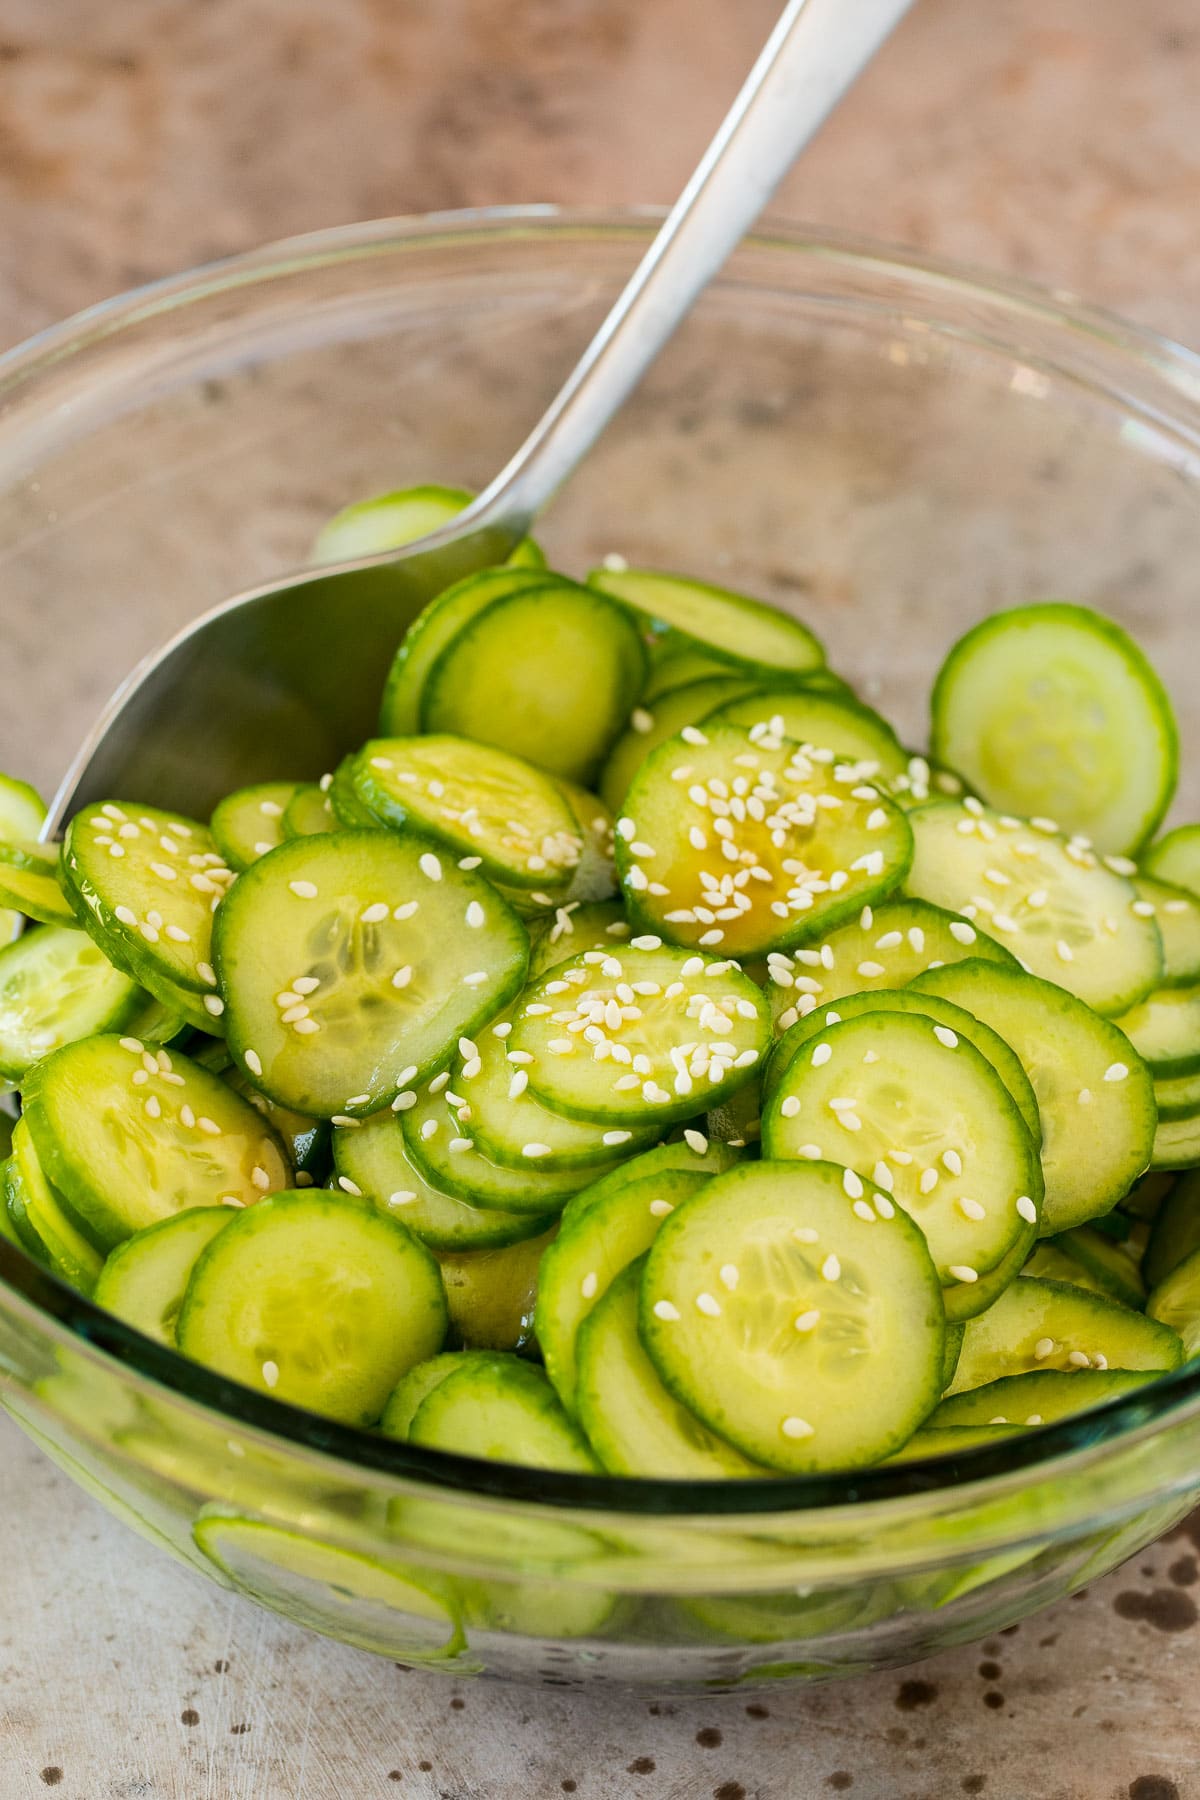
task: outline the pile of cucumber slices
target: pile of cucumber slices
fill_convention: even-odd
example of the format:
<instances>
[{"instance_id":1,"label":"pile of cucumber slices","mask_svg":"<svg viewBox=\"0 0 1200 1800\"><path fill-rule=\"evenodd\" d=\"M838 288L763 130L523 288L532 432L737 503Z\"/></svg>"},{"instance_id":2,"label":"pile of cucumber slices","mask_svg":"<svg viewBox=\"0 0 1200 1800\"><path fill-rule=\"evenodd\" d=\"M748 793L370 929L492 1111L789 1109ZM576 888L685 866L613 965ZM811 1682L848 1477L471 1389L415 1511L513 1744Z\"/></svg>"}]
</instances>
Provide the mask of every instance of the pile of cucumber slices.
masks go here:
<instances>
[{"instance_id":1,"label":"pile of cucumber slices","mask_svg":"<svg viewBox=\"0 0 1200 1800\"><path fill-rule=\"evenodd\" d=\"M946 1454L1114 1401L1200 1350L1200 824L1154 839L1176 786L1177 735L1167 694L1140 649L1100 614L1062 603L1024 606L988 618L954 645L933 685L931 754L912 754L789 614L700 581L608 563L579 583L551 570L528 541L507 565L469 577L433 600L396 651L376 735L317 783L281 778L228 795L206 823L117 795L72 817L60 852L35 843L45 810L19 781L0 791L0 1071L13 1091L0 1234L138 1330L253 1390L435 1450L554 1469L687 1479L766 1478ZM348 509L321 534L319 558L376 550L441 524L468 496L426 487Z\"/></svg>"}]
</instances>

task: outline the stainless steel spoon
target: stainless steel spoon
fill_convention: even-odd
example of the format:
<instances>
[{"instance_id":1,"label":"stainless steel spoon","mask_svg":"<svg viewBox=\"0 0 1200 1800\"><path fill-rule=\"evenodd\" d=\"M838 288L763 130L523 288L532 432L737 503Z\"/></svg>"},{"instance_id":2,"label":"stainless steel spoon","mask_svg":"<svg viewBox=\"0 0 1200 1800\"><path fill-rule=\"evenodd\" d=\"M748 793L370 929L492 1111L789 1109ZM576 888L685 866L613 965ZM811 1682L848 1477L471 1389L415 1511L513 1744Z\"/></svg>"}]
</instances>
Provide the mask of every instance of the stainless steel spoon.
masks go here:
<instances>
[{"instance_id":1,"label":"stainless steel spoon","mask_svg":"<svg viewBox=\"0 0 1200 1800\"><path fill-rule=\"evenodd\" d=\"M205 818L220 795L249 782L272 778L315 778L371 733L389 660L409 623L433 594L470 572L502 561L595 441L768 200L795 158L909 6L912 0L789 0L730 111L657 236L562 390L522 447L478 499L448 526L396 551L294 574L241 594L214 608L141 663L122 685L79 752L56 797L44 833L53 836L84 803L110 797L143 800Z\"/></svg>"}]
</instances>

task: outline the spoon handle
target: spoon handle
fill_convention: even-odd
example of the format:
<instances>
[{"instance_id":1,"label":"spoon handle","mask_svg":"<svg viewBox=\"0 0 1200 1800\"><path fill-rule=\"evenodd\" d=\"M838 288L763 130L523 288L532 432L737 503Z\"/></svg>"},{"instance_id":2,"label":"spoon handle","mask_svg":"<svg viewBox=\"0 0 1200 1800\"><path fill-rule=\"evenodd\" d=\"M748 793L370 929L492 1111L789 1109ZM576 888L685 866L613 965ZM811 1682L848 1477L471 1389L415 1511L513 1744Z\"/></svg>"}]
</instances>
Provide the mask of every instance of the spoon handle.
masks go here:
<instances>
[{"instance_id":1,"label":"spoon handle","mask_svg":"<svg viewBox=\"0 0 1200 1800\"><path fill-rule=\"evenodd\" d=\"M566 383L523 445L472 506L472 524L504 523L518 537L586 454L699 296L765 206L789 167L910 5L912 0L789 0L731 108L665 222Z\"/></svg>"}]
</instances>

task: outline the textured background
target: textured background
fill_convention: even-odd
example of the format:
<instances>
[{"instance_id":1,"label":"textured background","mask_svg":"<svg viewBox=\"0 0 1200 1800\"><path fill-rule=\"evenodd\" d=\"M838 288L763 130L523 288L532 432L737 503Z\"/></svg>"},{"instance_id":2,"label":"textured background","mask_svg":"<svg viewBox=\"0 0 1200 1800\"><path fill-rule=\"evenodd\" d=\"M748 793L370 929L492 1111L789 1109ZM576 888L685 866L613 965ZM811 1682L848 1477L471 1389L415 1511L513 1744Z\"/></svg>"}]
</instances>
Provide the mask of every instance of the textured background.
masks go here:
<instances>
[{"instance_id":1,"label":"textured background","mask_svg":"<svg viewBox=\"0 0 1200 1800\"><path fill-rule=\"evenodd\" d=\"M1081 1597L1003 1637L905 1672L826 1689L684 1703L445 1684L287 1630L163 1561L115 1525L7 1426L0 1427L0 1797L20 1800L356 1800L399 1793L420 1800L631 1800L806 1800L841 1792L856 1800L1189 1800L1200 1795L1196 1525ZM0 345L128 284L282 234L371 215L518 200L608 203L672 198L775 14L776 0L105 0L3 0L0 4ZM785 188L777 210L976 260L1077 291L1200 345L1200 129L1200 17L1185 0L923 0Z\"/></svg>"}]
</instances>

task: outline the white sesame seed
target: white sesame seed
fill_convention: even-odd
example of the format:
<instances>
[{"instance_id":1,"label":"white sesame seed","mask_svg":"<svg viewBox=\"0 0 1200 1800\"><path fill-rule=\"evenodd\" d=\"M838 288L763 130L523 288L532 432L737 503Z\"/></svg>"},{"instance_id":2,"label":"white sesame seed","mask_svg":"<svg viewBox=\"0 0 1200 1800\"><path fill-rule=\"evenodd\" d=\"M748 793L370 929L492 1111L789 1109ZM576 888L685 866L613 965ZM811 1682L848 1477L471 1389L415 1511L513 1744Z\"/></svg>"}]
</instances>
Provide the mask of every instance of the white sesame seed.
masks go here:
<instances>
[{"instance_id":1,"label":"white sesame seed","mask_svg":"<svg viewBox=\"0 0 1200 1800\"><path fill-rule=\"evenodd\" d=\"M552 1153L550 1146L537 1142L531 1142L522 1145L522 1154L527 1158L538 1158Z\"/></svg>"},{"instance_id":2,"label":"white sesame seed","mask_svg":"<svg viewBox=\"0 0 1200 1800\"><path fill-rule=\"evenodd\" d=\"M1079 1368L1086 1368L1091 1366L1091 1359L1087 1354L1079 1350L1074 1350L1069 1353L1067 1360L1072 1367Z\"/></svg>"},{"instance_id":3,"label":"white sesame seed","mask_svg":"<svg viewBox=\"0 0 1200 1800\"><path fill-rule=\"evenodd\" d=\"M944 1166L949 1173L955 1176L961 1176L963 1169L962 1158L955 1149L949 1149L943 1153L941 1160Z\"/></svg>"},{"instance_id":4,"label":"white sesame seed","mask_svg":"<svg viewBox=\"0 0 1200 1800\"><path fill-rule=\"evenodd\" d=\"M1119 1082L1126 1079L1129 1073L1128 1066L1121 1062L1113 1062L1105 1071L1104 1078L1105 1082Z\"/></svg>"},{"instance_id":5,"label":"white sesame seed","mask_svg":"<svg viewBox=\"0 0 1200 1800\"><path fill-rule=\"evenodd\" d=\"M397 1190L389 1195L387 1205L394 1207L401 1207L409 1205L417 1201L419 1195L413 1190Z\"/></svg>"},{"instance_id":6,"label":"white sesame seed","mask_svg":"<svg viewBox=\"0 0 1200 1800\"><path fill-rule=\"evenodd\" d=\"M473 1140L457 1134L449 1140L448 1150L451 1154L461 1154L473 1148Z\"/></svg>"},{"instance_id":7,"label":"white sesame seed","mask_svg":"<svg viewBox=\"0 0 1200 1800\"><path fill-rule=\"evenodd\" d=\"M417 1096L413 1090L403 1090L397 1094L391 1103L391 1110L397 1113L406 1111L416 1104Z\"/></svg>"},{"instance_id":8,"label":"white sesame seed","mask_svg":"<svg viewBox=\"0 0 1200 1800\"><path fill-rule=\"evenodd\" d=\"M289 881L289 889L297 898L312 899L318 897L318 890L315 884L310 881L302 879Z\"/></svg>"},{"instance_id":9,"label":"white sesame seed","mask_svg":"<svg viewBox=\"0 0 1200 1800\"><path fill-rule=\"evenodd\" d=\"M655 1316L661 1320L670 1322L679 1321L681 1315L675 1306L669 1301L661 1300L654 1303L652 1310Z\"/></svg>"},{"instance_id":10,"label":"white sesame seed","mask_svg":"<svg viewBox=\"0 0 1200 1800\"><path fill-rule=\"evenodd\" d=\"M599 1280L597 1271L590 1271L583 1278L580 1289L582 1297L589 1300L594 1298L598 1292Z\"/></svg>"},{"instance_id":11,"label":"white sesame seed","mask_svg":"<svg viewBox=\"0 0 1200 1800\"><path fill-rule=\"evenodd\" d=\"M824 1279L833 1282L841 1278L841 1262L835 1253L830 1253L825 1259L821 1266L821 1273Z\"/></svg>"},{"instance_id":12,"label":"white sesame seed","mask_svg":"<svg viewBox=\"0 0 1200 1800\"><path fill-rule=\"evenodd\" d=\"M964 1216L974 1222L980 1222L986 1218L986 1210L978 1201L965 1196L959 1198L957 1205Z\"/></svg>"},{"instance_id":13,"label":"white sesame seed","mask_svg":"<svg viewBox=\"0 0 1200 1800\"><path fill-rule=\"evenodd\" d=\"M855 1199L861 1198L864 1192L863 1184L856 1172L847 1168L843 1173L843 1188L848 1197Z\"/></svg>"},{"instance_id":14,"label":"white sesame seed","mask_svg":"<svg viewBox=\"0 0 1200 1800\"><path fill-rule=\"evenodd\" d=\"M268 1388L274 1389L279 1381L280 1373L278 1366L273 1360L267 1360L260 1366L263 1379Z\"/></svg>"},{"instance_id":15,"label":"white sesame seed","mask_svg":"<svg viewBox=\"0 0 1200 1800\"><path fill-rule=\"evenodd\" d=\"M674 1210L672 1204L662 1199L655 1199L650 1203L649 1210L653 1217L664 1217Z\"/></svg>"},{"instance_id":16,"label":"white sesame seed","mask_svg":"<svg viewBox=\"0 0 1200 1800\"><path fill-rule=\"evenodd\" d=\"M938 1173L936 1168L930 1167L924 1170L919 1179L919 1191L923 1194L927 1194L933 1191L938 1182Z\"/></svg>"},{"instance_id":17,"label":"white sesame seed","mask_svg":"<svg viewBox=\"0 0 1200 1800\"><path fill-rule=\"evenodd\" d=\"M210 1117L203 1115L196 1117L196 1125L204 1133L211 1136L218 1136L222 1135L221 1127Z\"/></svg>"},{"instance_id":18,"label":"white sesame seed","mask_svg":"<svg viewBox=\"0 0 1200 1800\"><path fill-rule=\"evenodd\" d=\"M698 1310L706 1316L713 1318L721 1317L721 1307L716 1298L707 1292L703 1292L697 1295L695 1304Z\"/></svg>"},{"instance_id":19,"label":"white sesame seed","mask_svg":"<svg viewBox=\"0 0 1200 1800\"><path fill-rule=\"evenodd\" d=\"M132 1037L123 1037L119 1039L120 1047L133 1054L142 1055L144 1051L144 1044L139 1040Z\"/></svg>"},{"instance_id":20,"label":"white sesame seed","mask_svg":"<svg viewBox=\"0 0 1200 1800\"><path fill-rule=\"evenodd\" d=\"M854 1201L852 1209L856 1216L865 1221L874 1223L876 1219L875 1210L869 1201L864 1198Z\"/></svg>"},{"instance_id":21,"label":"white sesame seed","mask_svg":"<svg viewBox=\"0 0 1200 1800\"><path fill-rule=\"evenodd\" d=\"M781 1421L781 1432L790 1439L805 1439L814 1435L814 1427L804 1419L797 1416L788 1416Z\"/></svg>"},{"instance_id":22,"label":"white sesame seed","mask_svg":"<svg viewBox=\"0 0 1200 1800\"><path fill-rule=\"evenodd\" d=\"M816 1045L811 1058L811 1067L821 1067L828 1063L832 1056L832 1047L826 1043Z\"/></svg>"},{"instance_id":23,"label":"white sesame seed","mask_svg":"<svg viewBox=\"0 0 1200 1800\"><path fill-rule=\"evenodd\" d=\"M248 1069L256 1076L262 1076L262 1064L258 1053L252 1049L246 1049L243 1055L243 1059Z\"/></svg>"},{"instance_id":24,"label":"white sesame seed","mask_svg":"<svg viewBox=\"0 0 1200 1800\"><path fill-rule=\"evenodd\" d=\"M474 987L484 984L489 979L487 970L482 970L469 973L463 977L463 984Z\"/></svg>"},{"instance_id":25,"label":"white sesame seed","mask_svg":"<svg viewBox=\"0 0 1200 1800\"><path fill-rule=\"evenodd\" d=\"M204 995L203 1000L204 1009L212 1016L218 1017L225 1011L225 1003L220 997L213 995Z\"/></svg>"},{"instance_id":26,"label":"white sesame seed","mask_svg":"<svg viewBox=\"0 0 1200 1800\"><path fill-rule=\"evenodd\" d=\"M260 1165L256 1165L252 1171L251 1176L252 1183L259 1191L264 1192L270 1188L270 1178L267 1170Z\"/></svg>"},{"instance_id":27,"label":"white sesame seed","mask_svg":"<svg viewBox=\"0 0 1200 1800\"><path fill-rule=\"evenodd\" d=\"M1030 1196L1020 1196L1016 1202L1016 1209L1020 1217L1028 1223L1033 1224L1037 1222L1037 1207Z\"/></svg>"},{"instance_id":28,"label":"white sesame seed","mask_svg":"<svg viewBox=\"0 0 1200 1800\"><path fill-rule=\"evenodd\" d=\"M397 922L403 922L415 915L419 908L419 901L411 900L394 907L392 915Z\"/></svg>"},{"instance_id":29,"label":"white sesame seed","mask_svg":"<svg viewBox=\"0 0 1200 1800\"><path fill-rule=\"evenodd\" d=\"M366 924L378 923L388 918L390 910L389 905L382 901L377 901L364 908L359 916L359 922Z\"/></svg>"},{"instance_id":30,"label":"white sesame seed","mask_svg":"<svg viewBox=\"0 0 1200 1800\"><path fill-rule=\"evenodd\" d=\"M310 1017L298 1020L293 1027L294 1031L300 1035L309 1035L317 1033L320 1029L318 1022Z\"/></svg>"},{"instance_id":31,"label":"white sesame seed","mask_svg":"<svg viewBox=\"0 0 1200 1800\"><path fill-rule=\"evenodd\" d=\"M935 1037L944 1047L952 1049L957 1048L959 1040L956 1033L943 1025L935 1025L933 1029Z\"/></svg>"},{"instance_id":32,"label":"white sesame seed","mask_svg":"<svg viewBox=\"0 0 1200 1800\"><path fill-rule=\"evenodd\" d=\"M950 1265L948 1272L955 1280L969 1285L978 1281L978 1272L968 1265Z\"/></svg>"},{"instance_id":33,"label":"white sesame seed","mask_svg":"<svg viewBox=\"0 0 1200 1800\"><path fill-rule=\"evenodd\" d=\"M1055 1347L1054 1340L1050 1337L1041 1337L1034 1346L1034 1353L1035 1359L1041 1361L1053 1354Z\"/></svg>"},{"instance_id":34,"label":"white sesame seed","mask_svg":"<svg viewBox=\"0 0 1200 1800\"><path fill-rule=\"evenodd\" d=\"M147 1116L154 1119L160 1118L162 1114L161 1104L156 1096L152 1095L144 1101L144 1110Z\"/></svg>"},{"instance_id":35,"label":"white sesame seed","mask_svg":"<svg viewBox=\"0 0 1200 1800\"><path fill-rule=\"evenodd\" d=\"M977 938L977 934L973 927L964 921L954 920L949 924L949 931L956 941L965 946L975 943Z\"/></svg>"},{"instance_id":36,"label":"white sesame seed","mask_svg":"<svg viewBox=\"0 0 1200 1800\"><path fill-rule=\"evenodd\" d=\"M857 967L857 974L868 979L873 979L885 974L885 966L876 961L870 959L859 963Z\"/></svg>"},{"instance_id":37,"label":"white sesame seed","mask_svg":"<svg viewBox=\"0 0 1200 1800\"><path fill-rule=\"evenodd\" d=\"M472 899L466 910L466 922L469 927L477 929L483 926L486 921L486 914L481 902Z\"/></svg>"},{"instance_id":38,"label":"white sesame seed","mask_svg":"<svg viewBox=\"0 0 1200 1800\"><path fill-rule=\"evenodd\" d=\"M684 1129L683 1137L686 1144L697 1156L706 1154L708 1147L708 1140L703 1134L692 1128Z\"/></svg>"},{"instance_id":39,"label":"white sesame seed","mask_svg":"<svg viewBox=\"0 0 1200 1800\"><path fill-rule=\"evenodd\" d=\"M732 1291L736 1290L739 1280L739 1269L735 1264L726 1263L719 1269L719 1278L727 1290Z\"/></svg>"},{"instance_id":40,"label":"white sesame seed","mask_svg":"<svg viewBox=\"0 0 1200 1800\"><path fill-rule=\"evenodd\" d=\"M631 714L630 721L633 730L643 735L652 730L654 725L654 716L644 708L636 706Z\"/></svg>"}]
</instances>

